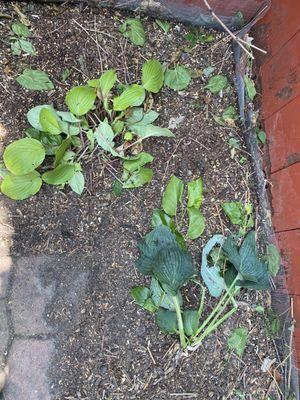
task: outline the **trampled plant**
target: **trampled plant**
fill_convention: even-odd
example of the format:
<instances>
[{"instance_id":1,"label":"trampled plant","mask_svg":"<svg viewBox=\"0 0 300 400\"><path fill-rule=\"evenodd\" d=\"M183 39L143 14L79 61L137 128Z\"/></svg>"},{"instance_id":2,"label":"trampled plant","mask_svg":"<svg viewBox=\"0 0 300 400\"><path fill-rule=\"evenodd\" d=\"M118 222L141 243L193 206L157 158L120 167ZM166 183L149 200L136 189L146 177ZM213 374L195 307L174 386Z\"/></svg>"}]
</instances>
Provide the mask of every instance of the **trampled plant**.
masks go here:
<instances>
[{"instance_id":1,"label":"trampled plant","mask_svg":"<svg viewBox=\"0 0 300 400\"><path fill-rule=\"evenodd\" d=\"M256 290L269 289L269 275L267 262L258 256L254 231L249 232L241 243L232 236L227 238L222 235L216 235L204 246L200 271L195 268L192 257L187 248L184 237L178 230L181 226L182 218L178 218L178 205L183 208L183 197L184 187L183 182L176 177L172 177L163 195L162 210L158 209L154 210L152 221L153 230L145 236L144 241L139 245L140 253L136 266L143 275L151 277L150 286L139 286L132 289L131 294L137 304L146 310L155 315L157 325L162 332L179 335L182 350L188 349L193 350L200 346L203 340L214 331L233 314L237 311L237 304L235 298L241 288ZM186 284L199 286L201 290L197 309L185 309L181 291ZM187 207L191 206L199 210L202 200L202 181L198 179L190 183L188 195ZM210 295L220 299L209 315L204 316L207 291L200 279L200 275ZM194 237L187 235L190 239Z\"/></svg>"},{"instance_id":2,"label":"trampled plant","mask_svg":"<svg viewBox=\"0 0 300 400\"><path fill-rule=\"evenodd\" d=\"M158 93L164 84L164 69L158 60L150 60L144 63L142 70L141 84L123 85L116 87L117 77L115 70L108 70L98 79L88 81L87 85L74 87L66 94L65 101L69 111L58 111L51 105L38 105L27 112L27 119L31 126L26 132L27 137L13 142L6 147L3 156L3 160L6 168L1 186L2 193L15 200L21 200L36 194L40 189L43 182L62 187L67 184L71 187L74 192L81 194L84 188L84 177L82 170L81 161L84 155L95 152L97 146L105 155L119 158L123 162L124 172L122 178L122 184L124 188L132 188L141 186L151 181L153 173L151 169L144 166L153 161L153 157L148 153L141 151L140 143L145 139L151 137L171 137L175 135L168 129L153 124L160 115L151 109L150 102L145 101L149 93ZM37 77L29 76L29 83Z\"/></svg>"}]
</instances>

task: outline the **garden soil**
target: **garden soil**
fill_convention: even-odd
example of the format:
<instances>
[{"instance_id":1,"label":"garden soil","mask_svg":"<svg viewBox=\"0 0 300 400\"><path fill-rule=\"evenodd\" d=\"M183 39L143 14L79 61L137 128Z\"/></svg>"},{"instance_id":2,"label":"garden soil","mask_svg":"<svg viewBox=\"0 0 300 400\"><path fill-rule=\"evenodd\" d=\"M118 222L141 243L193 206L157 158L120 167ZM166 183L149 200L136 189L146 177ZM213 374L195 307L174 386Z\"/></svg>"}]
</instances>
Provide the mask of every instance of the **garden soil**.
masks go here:
<instances>
[{"instance_id":1,"label":"garden soil","mask_svg":"<svg viewBox=\"0 0 300 400\"><path fill-rule=\"evenodd\" d=\"M11 255L15 261L22 257L44 255L57 258L54 267L45 272L45 285L61 278L62 285L72 279L74 271L80 271L86 280L85 290L73 293L77 298L78 308L74 319L71 306L64 300L62 287L55 300L48 304L45 318L48 323L60 327L48 373L54 400L84 399L89 400L112 399L162 400L179 399L241 399L264 400L275 384L271 372L262 372L261 367L265 359L277 359L264 316L255 311L257 305L269 305L269 294L242 292L239 299L240 310L214 334L207 338L198 350L186 356L179 355L177 338L160 333L152 316L137 307L130 296L129 289L146 281L134 267L138 255L137 243L151 228L151 216L153 209L160 206L163 189L173 173L187 182L201 176L204 182L204 200L202 208L206 221L205 234L191 245L196 268L200 268L202 246L215 233L234 231L221 211L221 202L239 200L256 202L251 167L238 124L225 127L215 123L213 116L220 116L226 107L237 104L234 86L234 66L231 44L223 34L211 32L216 38L211 44L191 46L185 37L190 28L174 21L167 35L149 17L143 18L147 41L144 47L134 46L120 34L118 26L129 15L116 11L64 5L60 6L18 2L17 8L3 1L0 7L1 36L0 49L0 97L2 142L7 145L11 140L23 137L27 127L26 112L38 104L52 104L59 109L65 109L64 96L71 87L98 77L104 69L115 68L120 81L127 84L139 81L143 62L152 57L171 64L177 63L196 70L197 75L186 90L175 92L165 87L159 94L153 96L153 109L160 113L158 124L165 127L172 125L176 138L152 138L143 142L143 148L155 157L153 164L154 176L150 185L117 194L113 189L122 172L118 159L104 160L100 152L82 158L87 188L80 197L67 188L61 189L44 185L39 194L25 201L14 202L0 196L10 211L10 222L14 230ZM37 50L36 56L12 56L9 44L10 24L21 17L29 20L33 34L31 40ZM48 73L56 88L48 92L26 91L15 80L25 67L42 70ZM215 67L214 74L219 73L228 76L230 87L222 96L208 94L204 87L207 79L201 72L208 67ZM227 349L227 339L231 331L238 327L245 327L250 334L242 359ZM192 305L196 304L198 292L187 288L184 297ZM233 157L228 143L230 138L238 139L240 146ZM212 308L214 300L207 298L206 313Z\"/></svg>"}]
</instances>

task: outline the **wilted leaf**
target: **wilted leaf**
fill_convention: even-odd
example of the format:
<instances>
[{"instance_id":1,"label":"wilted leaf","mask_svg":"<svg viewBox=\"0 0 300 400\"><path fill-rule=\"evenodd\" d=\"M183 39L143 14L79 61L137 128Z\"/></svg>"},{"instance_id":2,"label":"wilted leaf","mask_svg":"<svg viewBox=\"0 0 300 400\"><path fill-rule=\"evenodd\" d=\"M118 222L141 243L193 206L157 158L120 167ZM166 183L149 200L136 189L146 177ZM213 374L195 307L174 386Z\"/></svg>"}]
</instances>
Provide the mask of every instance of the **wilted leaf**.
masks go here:
<instances>
[{"instance_id":1,"label":"wilted leaf","mask_svg":"<svg viewBox=\"0 0 300 400\"><path fill-rule=\"evenodd\" d=\"M66 96L65 101L70 111L77 116L81 116L85 114L93 108L96 97L96 93L94 89L90 87L86 86L77 86L68 91Z\"/></svg>"},{"instance_id":2,"label":"wilted leaf","mask_svg":"<svg viewBox=\"0 0 300 400\"><path fill-rule=\"evenodd\" d=\"M235 350L238 356L242 357L243 354L245 349L248 338L248 332L246 328L236 328L231 334L228 339L228 345L229 349L234 350Z\"/></svg>"},{"instance_id":3,"label":"wilted leaf","mask_svg":"<svg viewBox=\"0 0 300 400\"><path fill-rule=\"evenodd\" d=\"M220 75L216 75L212 77L211 77L208 82L205 86L211 93L216 94L223 90L227 87L228 83L227 77L225 76Z\"/></svg>"},{"instance_id":4,"label":"wilted leaf","mask_svg":"<svg viewBox=\"0 0 300 400\"><path fill-rule=\"evenodd\" d=\"M133 84L123 91L121 95L113 99L113 109L116 111L122 111L126 109L127 108L141 105L144 102L145 98L145 91L143 87L137 84Z\"/></svg>"},{"instance_id":5,"label":"wilted leaf","mask_svg":"<svg viewBox=\"0 0 300 400\"><path fill-rule=\"evenodd\" d=\"M188 203L187 205L189 208L192 207L199 209L202 203L203 197L203 181L201 177L197 179L187 183L188 191Z\"/></svg>"},{"instance_id":6,"label":"wilted leaf","mask_svg":"<svg viewBox=\"0 0 300 400\"><path fill-rule=\"evenodd\" d=\"M129 38L132 42L134 44L138 46L143 46L145 43L145 32L142 24L140 20L139 19L129 18L119 27L120 32L122 33L124 37Z\"/></svg>"},{"instance_id":7,"label":"wilted leaf","mask_svg":"<svg viewBox=\"0 0 300 400\"><path fill-rule=\"evenodd\" d=\"M22 200L34 195L40 190L42 183L42 179L41 181L40 175L37 171L33 171L29 173L24 175L14 175L10 173L5 176L1 184L1 192L8 197L14 200Z\"/></svg>"},{"instance_id":8,"label":"wilted leaf","mask_svg":"<svg viewBox=\"0 0 300 400\"><path fill-rule=\"evenodd\" d=\"M164 81L165 85L169 87L174 90L179 91L185 89L189 85L191 78L191 74L189 70L184 67L180 66L178 66L173 70L167 69L165 73L165 79Z\"/></svg>"},{"instance_id":9,"label":"wilted leaf","mask_svg":"<svg viewBox=\"0 0 300 400\"><path fill-rule=\"evenodd\" d=\"M153 173L152 169L148 168L141 167L138 171L134 171L130 176L123 184L123 188L129 189L130 188L136 188L142 186L147 183L148 183L152 180L153 174Z\"/></svg>"},{"instance_id":10,"label":"wilted leaf","mask_svg":"<svg viewBox=\"0 0 300 400\"><path fill-rule=\"evenodd\" d=\"M152 124L144 125L140 124L130 125L131 130L138 136L145 139L145 138L154 137L172 137L176 136L172 133L172 131L167 128L163 128Z\"/></svg>"},{"instance_id":11,"label":"wilted leaf","mask_svg":"<svg viewBox=\"0 0 300 400\"><path fill-rule=\"evenodd\" d=\"M248 96L252 102L256 94L256 91L254 83L247 75L244 75L244 82Z\"/></svg>"},{"instance_id":12,"label":"wilted leaf","mask_svg":"<svg viewBox=\"0 0 300 400\"><path fill-rule=\"evenodd\" d=\"M43 146L40 142L35 139L29 138L24 138L13 142L6 147L3 155L3 159L6 167L9 171L16 175L24 175L29 173L38 167L43 161L45 157L45 150Z\"/></svg>"},{"instance_id":13,"label":"wilted leaf","mask_svg":"<svg viewBox=\"0 0 300 400\"><path fill-rule=\"evenodd\" d=\"M143 86L147 91L155 93L158 93L162 86L163 86L164 78L164 74L163 69L161 63L157 60L149 60L143 64L142 71L142 82Z\"/></svg>"},{"instance_id":14,"label":"wilted leaf","mask_svg":"<svg viewBox=\"0 0 300 400\"><path fill-rule=\"evenodd\" d=\"M19 84L27 89L32 90L36 90L45 91L50 90L54 88L54 86L49 77L48 74L40 70L24 69L23 73L19 76L16 80Z\"/></svg>"},{"instance_id":15,"label":"wilted leaf","mask_svg":"<svg viewBox=\"0 0 300 400\"><path fill-rule=\"evenodd\" d=\"M175 310L174 302L173 301L171 295L165 292L159 283L155 278L152 278L150 287L151 297L153 301L157 308L159 308L159 307L173 311ZM179 303L181 307L183 302L181 294L180 295L180 291L178 295L179 299Z\"/></svg>"},{"instance_id":16,"label":"wilted leaf","mask_svg":"<svg viewBox=\"0 0 300 400\"><path fill-rule=\"evenodd\" d=\"M188 231L188 237L193 240L196 239L201 236L204 231L205 227L205 220L203 214L197 208L193 207L189 208L188 209L189 224Z\"/></svg>"},{"instance_id":17,"label":"wilted leaf","mask_svg":"<svg viewBox=\"0 0 300 400\"><path fill-rule=\"evenodd\" d=\"M174 216L176 215L177 207L178 203L182 204L182 199L184 187L184 182L175 176L172 176L169 182L166 187L165 191L163 195L162 206L164 211L170 216Z\"/></svg>"},{"instance_id":18,"label":"wilted leaf","mask_svg":"<svg viewBox=\"0 0 300 400\"><path fill-rule=\"evenodd\" d=\"M207 77L209 76L214 72L215 68L216 67L209 66L203 69L203 74Z\"/></svg>"},{"instance_id":19,"label":"wilted leaf","mask_svg":"<svg viewBox=\"0 0 300 400\"><path fill-rule=\"evenodd\" d=\"M53 170L44 173L42 176L43 181L49 184L54 185L62 185L66 183L71 179L75 172L75 165L73 164L62 164L57 167Z\"/></svg>"}]
</instances>

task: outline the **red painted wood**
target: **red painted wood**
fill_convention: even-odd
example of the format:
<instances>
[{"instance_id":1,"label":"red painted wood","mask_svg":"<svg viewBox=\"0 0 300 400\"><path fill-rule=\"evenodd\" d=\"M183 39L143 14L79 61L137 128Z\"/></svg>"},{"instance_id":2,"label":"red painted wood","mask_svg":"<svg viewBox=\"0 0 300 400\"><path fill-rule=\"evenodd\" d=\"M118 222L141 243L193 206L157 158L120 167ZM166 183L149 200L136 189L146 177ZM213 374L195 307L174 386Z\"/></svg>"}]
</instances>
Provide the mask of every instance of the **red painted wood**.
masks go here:
<instances>
[{"instance_id":1,"label":"red painted wood","mask_svg":"<svg viewBox=\"0 0 300 400\"><path fill-rule=\"evenodd\" d=\"M260 70L260 76L262 84L262 115L265 120L288 103L294 98L300 94L300 30L298 33L280 49L278 53L263 65Z\"/></svg>"},{"instance_id":2,"label":"red painted wood","mask_svg":"<svg viewBox=\"0 0 300 400\"><path fill-rule=\"evenodd\" d=\"M272 189L271 187L272 197L273 219L274 228L276 232L291 230L300 228L300 162L289 167L279 171L271 175Z\"/></svg>"},{"instance_id":3,"label":"red painted wood","mask_svg":"<svg viewBox=\"0 0 300 400\"><path fill-rule=\"evenodd\" d=\"M271 171L272 173L289 166L300 161L300 97L297 97L290 103L267 119L265 121L265 128L267 136L268 147Z\"/></svg>"},{"instance_id":4,"label":"red painted wood","mask_svg":"<svg viewBox=\"0 0 300 400\"><path fill-rule=\"evenodd\" d=\"M300 295L300 229L296 230L278 233L277 235L278 246L280 250L281 255L281 259L286 271L287 282L289 294L294 295Z\"/></svg>"}]
</instances>

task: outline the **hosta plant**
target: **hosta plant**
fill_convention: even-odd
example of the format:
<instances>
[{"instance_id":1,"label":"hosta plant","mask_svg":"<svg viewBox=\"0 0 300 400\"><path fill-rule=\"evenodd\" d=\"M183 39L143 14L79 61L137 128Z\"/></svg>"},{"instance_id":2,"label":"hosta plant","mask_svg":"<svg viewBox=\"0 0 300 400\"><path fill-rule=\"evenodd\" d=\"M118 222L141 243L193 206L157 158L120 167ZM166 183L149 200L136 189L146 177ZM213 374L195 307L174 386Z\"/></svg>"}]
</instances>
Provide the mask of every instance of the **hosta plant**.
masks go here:
<instances>
[{"instance_id":1,"label":"hosta plant","mask_svg":"<svg viewBox=\"0 0 300 400\"><path fill-rule=\"evenodd\" d=\"M149 153L143 152L141 143L147 138L160 136L167 137L174 137L173 133L169 129L160 127L154 123L160 115L151 108L153 101L148 101L148 96L159 92L164 82L164 69L158 60L148 60L142 67L141 83L126 86L121 84L117 84L117 75L115 70L109 70L102 74L99 79L89 80L86 85L74 87L66 94L65 101L68 110L61 111L48 104L36 106L27 112L27 120L31 126L26 132L26 137L13 142L7 146L2 157L6 168L2 173L3 180L1 186L2 193L15 200L21 200L36 194L40 189L43 182L52 185L64 186L69 185L75 193L81 194L84 189L84 176L81 162L97 153L103 154L103 163L109 156L119 158L124 165L124 172L121 180L124 188L133 188L141 186L151 181L153 173L151 169L144 166L154 160Z\"/></svg>"}]
</instances>

